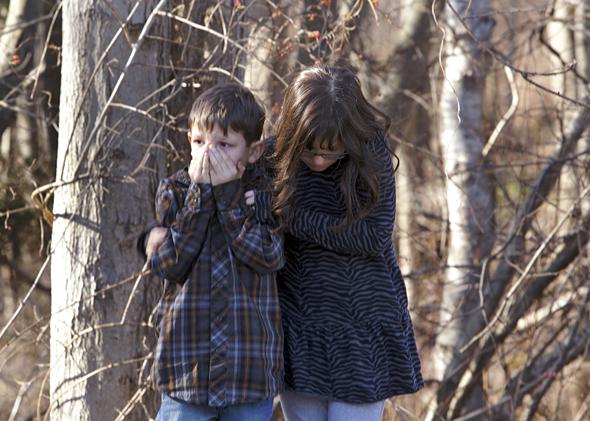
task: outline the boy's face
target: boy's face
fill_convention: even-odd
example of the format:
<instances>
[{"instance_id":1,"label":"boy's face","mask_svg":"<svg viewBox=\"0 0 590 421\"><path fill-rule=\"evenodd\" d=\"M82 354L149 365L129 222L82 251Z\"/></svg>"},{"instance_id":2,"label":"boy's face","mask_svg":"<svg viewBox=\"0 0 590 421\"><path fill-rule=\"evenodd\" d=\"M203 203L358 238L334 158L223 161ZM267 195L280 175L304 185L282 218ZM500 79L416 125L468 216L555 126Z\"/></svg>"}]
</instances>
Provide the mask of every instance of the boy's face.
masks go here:
<instances>
[{"instance_id":1,"label":"boy's face","mask_svg":"<svg viewBox=\"0 0 590 421\"><path fill-rule=\"evenodd\" d=\"M192 127L188 135L188 139L191 146L191 155L193 159L201 158L203 153L208 150L215 148L222 149L236 166L240 161L244 167L249 163L254 163L261 155L263 151L263 140L254 142L248 146L244 137L241 133L228 128L227 135L224 135L222 128L216 123L211 131L205 130L198 127Z\"/></svg>"}]
</instances>

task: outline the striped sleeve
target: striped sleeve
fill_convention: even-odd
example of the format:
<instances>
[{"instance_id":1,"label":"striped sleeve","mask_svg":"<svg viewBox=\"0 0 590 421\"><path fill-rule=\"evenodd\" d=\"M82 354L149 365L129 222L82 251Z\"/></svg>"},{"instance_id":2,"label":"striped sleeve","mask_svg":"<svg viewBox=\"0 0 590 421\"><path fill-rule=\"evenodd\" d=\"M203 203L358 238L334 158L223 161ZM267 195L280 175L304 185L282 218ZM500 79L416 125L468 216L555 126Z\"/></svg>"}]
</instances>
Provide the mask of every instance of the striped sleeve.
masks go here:
<instances>
[{"instance_id":1,"label":"striped sleeve","mask_svg":"<svg viewBox=\"0 0 590 421\"><path fill-rule=\"evenodd\" d=\"M217 205L219 220L225 235L235 256L243 263L259 273L269 273L277 271L284 265L282 236L274 230L274 221L271 210L272 192L255 192L255 207L245 211L241 205L243 201L243 190L239 179L234 181L213 187Z\"/></svg>"},{"instance_id":2,"label":"striped sleeve","mask_svg":"<svg viewBox=\"0 0 590 421\"><path fill-rule=\"evenodd\" d=\"M156 197L156 208L157 222L162 225L168 227L169 235L151 259L151 266L155 273L164 278L176 282L184 282L186 275L199 255L206 237L209 222L214 210L211 184L191 184L184 198L176 192L172 183L168 180L163 180L160 184Z\"/></svg>"},{"instance_id":3,"label":"striped sleeve","mask_svg":"<svg viewBox=\"0 0 590 421\"><path fill-rule=\"evenodd\" d=\"M293 217L289 227L291 234L298 238L314 242L328 249L345 254L355 254L374 255L382 253L391 241L395 216L395 182L391 160L387 159L384 170L381 174L379 181L379 198L375 207L367 217L353 221L350 225L341 225L346 223L345 218L337 217L308 208L296 207L293 211Z\"/></svg>"}]
</instances>

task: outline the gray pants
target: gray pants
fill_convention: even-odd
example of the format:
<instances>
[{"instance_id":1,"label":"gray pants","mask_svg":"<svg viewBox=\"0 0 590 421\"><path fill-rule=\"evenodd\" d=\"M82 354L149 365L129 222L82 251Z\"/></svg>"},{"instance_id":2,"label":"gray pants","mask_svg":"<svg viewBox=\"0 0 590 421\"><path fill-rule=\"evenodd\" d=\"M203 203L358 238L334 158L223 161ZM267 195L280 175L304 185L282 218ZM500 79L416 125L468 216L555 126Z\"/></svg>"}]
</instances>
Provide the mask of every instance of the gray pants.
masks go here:
<instances>
[{"instance_id":1,"label":"gray pants","mask_svg":"<svg viewBox=\"0 0 590 421\"><path fill-rule=\"evenodd\" d=\"M381 401L364 404L355 404L331 400L320 396L296 392L292 390L286 390L280 394L281 404L286 421L380 421L383 413L385 401Z\"/></svg>"}]
</instances>

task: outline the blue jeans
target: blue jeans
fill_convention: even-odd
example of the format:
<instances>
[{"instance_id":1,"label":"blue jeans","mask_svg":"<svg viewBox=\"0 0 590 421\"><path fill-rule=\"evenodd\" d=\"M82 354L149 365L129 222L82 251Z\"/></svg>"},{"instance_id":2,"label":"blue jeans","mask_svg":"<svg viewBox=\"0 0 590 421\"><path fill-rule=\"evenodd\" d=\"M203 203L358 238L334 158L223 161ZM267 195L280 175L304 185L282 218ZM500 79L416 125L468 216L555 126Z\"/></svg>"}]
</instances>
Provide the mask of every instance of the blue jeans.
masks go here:
<instances>
[{"instance_id":1,"label":"blue jeans","mask_svg":"<svg viewBox=\"0 0 590 421\"><path fill-rule=\"evenodd\" d=\"M271 399L253 403L248 403L223 407L212 407L205 405L196 405L169 397L167 394L162 394L162 402L155 421L209 421L213 420L220 421L269 421L272 414L273 404L273 400Z\"/></svg>"},{"instance_id":2,"label":"blue jeans","mask_svg":"<svg viewBox=\"0 0 590 421\"><path fill-rule=\"evenodd\" d=\"M320 396L297 392L290 390L286 390L280 394L281 404L286 421L380 421L383 415L384 405L385 401L381 401L363 404L355 404L332 400Z\"/></svg>"}]
</instances>

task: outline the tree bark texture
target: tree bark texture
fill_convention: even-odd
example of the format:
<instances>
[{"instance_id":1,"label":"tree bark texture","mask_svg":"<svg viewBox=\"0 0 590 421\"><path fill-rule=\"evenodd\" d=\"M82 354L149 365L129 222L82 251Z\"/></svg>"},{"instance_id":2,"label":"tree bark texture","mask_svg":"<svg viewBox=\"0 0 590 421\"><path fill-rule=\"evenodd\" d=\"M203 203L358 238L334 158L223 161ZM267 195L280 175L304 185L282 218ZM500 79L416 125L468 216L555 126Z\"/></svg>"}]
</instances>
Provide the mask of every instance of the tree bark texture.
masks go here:
<instances>
[{"instance_id":1,"label":"tree bark texture","mask_svg":"<svg viewBox=\"0 0 590 421\"><path fill-rule=\"evenodd\" d=\"M149 111L153 118L161 117L157 104L160 96L150 94L165 83L167 76L157 65L167 61L165 44L140 36L158 1L152 0L141 2L85 0L68 0L63 3L63 47L57 173L57 182L66 182L55 191L52 242L52 289L50 410L52 420L113 419L138 388L138 378L145 380L145 373L138 377L141 361L153 348L153 331L137 324L148 319L158 295L158 286L143 281L135 294L125 325L119 323L137 273L143 265L135 250L135 241L153 212L153 191L163 167L160 162L153 162L154 171L131 177L161 127L141 114L115 105L122 104ZM169 21L155 17L149 33L160 37L169 34ZM101 62L101 57L122 24L126 27ZM145 419L146 415L135 412L127 419ZM127 67L125 62L132 53L132 48L137 48L136 54ZM122 76L124 83L116 84ZM116 87L116 94L109 100Z\"/></svg>"},{"instance_id":2,"label":"tree bark texture","mask_svg":"<svg viewBox=\"0 0 590 421\"><path fill-rule=\"evenodd\" d=\"M446 272L439 321L440 328L434 352L436 374L439 380L452 380L455 371L465 356L457 351L477 332L468 331L469 321L482 318L479 306L478 288L483 259L490 253L494 237L494 203L482 162L482 118L481 114L484 82L486 71L485 58L479 43L488 41L495 22L486 14L489 6L486 0L471 1L450 1L446 3L444 15L445 22L444 73L445 79L442 89L440 103L440 140L444 167L446 174L446 191L449 231ZM445 417L445 406L456 385L451 383L438 391L438 403L442 411L438 414ZM466 406L466 410L475 409L482 405L483 395L475 396L474 401Z\"/></svg>"}]
</instances>

